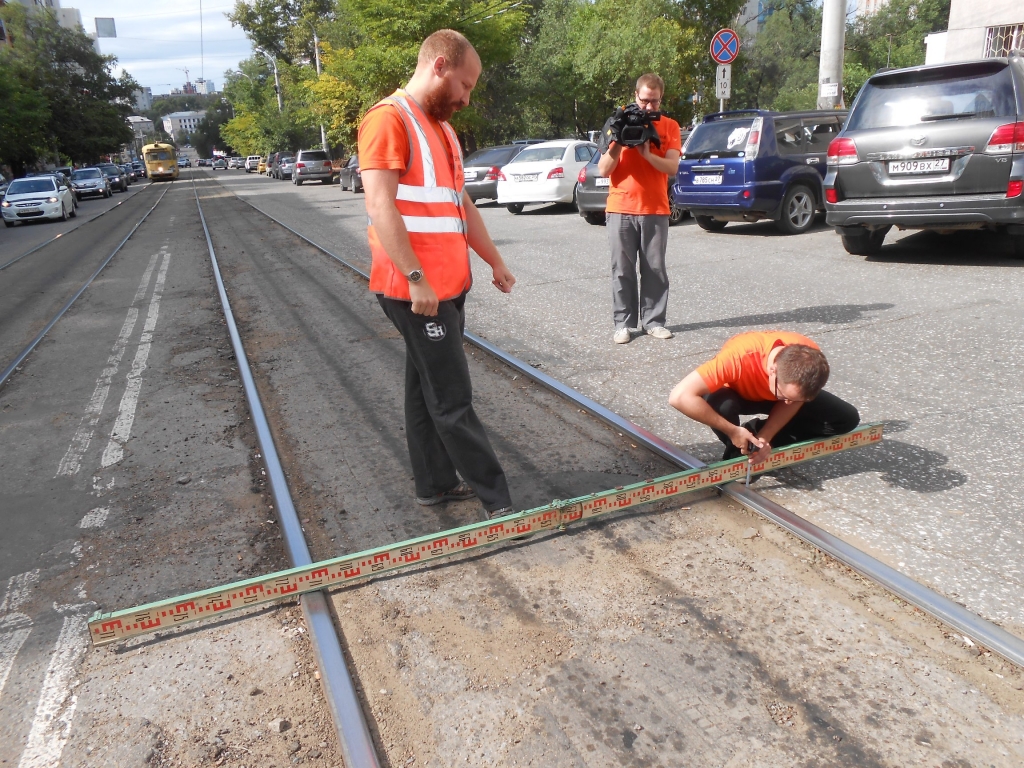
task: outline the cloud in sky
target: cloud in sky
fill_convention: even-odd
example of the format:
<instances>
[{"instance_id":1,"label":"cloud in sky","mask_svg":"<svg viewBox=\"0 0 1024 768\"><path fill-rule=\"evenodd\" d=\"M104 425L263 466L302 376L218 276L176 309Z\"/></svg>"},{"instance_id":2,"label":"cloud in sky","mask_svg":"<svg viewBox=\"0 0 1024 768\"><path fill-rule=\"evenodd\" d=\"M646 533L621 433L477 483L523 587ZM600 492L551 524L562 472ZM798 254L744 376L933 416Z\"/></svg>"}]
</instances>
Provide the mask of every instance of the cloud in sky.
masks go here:
<instances>
[{"instance_id":1,"label":"cloud in sky","mask_svg":"<svg viewBox=\"0 0 1024 768\"><path fill-rule=\"evenodd\" d=\"M172 87L180 87L186 81L183 69L188 68L191 81L201 77L212 80L218 89L223 87L225 70L235 69L240 61L252 55L252 48L241 29L232 26L225 16L233 7L233 3L225 0L207 0L202 7L203 56L200 52L200 0L183 0L165 5L140 3L136 0L63 0L62 6L79 8L86 32L95 32L95 17L114 17L118 38L101 38L99 42L102 53L118 56L118 66L128 71L141 85L151 87L154 94L169 93Z\"/></svg>"}]
</instances>

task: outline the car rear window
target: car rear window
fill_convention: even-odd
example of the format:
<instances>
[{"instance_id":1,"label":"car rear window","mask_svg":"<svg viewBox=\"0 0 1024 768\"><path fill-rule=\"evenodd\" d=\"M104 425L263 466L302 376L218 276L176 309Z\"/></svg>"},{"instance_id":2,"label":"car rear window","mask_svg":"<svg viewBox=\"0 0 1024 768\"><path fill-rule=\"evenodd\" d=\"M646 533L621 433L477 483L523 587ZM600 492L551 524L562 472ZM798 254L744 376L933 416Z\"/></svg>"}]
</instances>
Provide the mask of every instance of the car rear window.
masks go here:
<instances>
[{"instance_id":1,"label":"car rear window","mask_svg":"<svg viewBox=\"0 0 1024 768\"><path fill-rule=\"evenodd\" d=\"M1016 116L1016 109L1012 77L1008 66L996 64L998 71L990 71L992 67L956 70L946 68L896 74L873 79L865 85L846 126L848 130L897 127L949 120Z\"/></svg>"},{"instance_id":2,"label":"car rear window","mask_svg":"<svg viewBox=\"0 0 1024 768\"><path fill-rule=\"evenodd\" d=\"M326 152L322 151L305 151L300 153L300 159L304 160L319 161L326 161L329 159Z\"/></svg>"},{"instance_id":3,"label":"car rear window","mask_svg":"<svg viewBox=\"0 0 1024 768\"><path fill-rule=\"evenodd\" d=\"M551 147L543 147L529 148L524 150L511 161L511 163L520 163L535 162L554 161L561 160L568 147L556 146Z\"/></svg>"},{"instance_id":4,"label":"car rear window","mask_svg":"<svg viewBox=\"0 0 1024 768\"><path fill-rule=\"evenodd\" d=\"M464 166L500 166L506 164L519 151L519 147L489 148L478 150L467 157L464 162Z\"/></svg>"},{"instance_id":5,"label":"car rear window","mask_svg":"<svg viewBox=\"0 0 1024 768\"><path fill-rule=\"evenodd\" d=\"M11 181L6 194L12 195L38 193L49 192L56 190L56 184L54 180L49 178L35 178L31 179L23 179Z\"/></svg>"},{"instance_id":6,"label":"car rear window","mask_svg":"<svg viewBox=\"0 0 1024 768\"><path fill-rule=\"evenodd\" d=\"M745 150L747 138L753 123L752 117L738 120L718 120L698 125L693 131L685 144L683 157L699 157L705 154L710 153L726 156L737 156Z\"/></svg>"}]
</instances>

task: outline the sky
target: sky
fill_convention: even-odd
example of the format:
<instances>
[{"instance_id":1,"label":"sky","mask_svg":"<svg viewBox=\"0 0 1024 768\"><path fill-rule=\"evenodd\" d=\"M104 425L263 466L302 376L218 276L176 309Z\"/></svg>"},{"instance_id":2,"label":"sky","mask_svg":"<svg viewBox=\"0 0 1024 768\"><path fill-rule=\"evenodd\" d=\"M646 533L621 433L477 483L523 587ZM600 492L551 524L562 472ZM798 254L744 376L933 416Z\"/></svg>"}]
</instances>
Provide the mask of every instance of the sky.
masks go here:
<instances>
[{"instance_id":1,"label":"sky","mask_svg":"<svg viewBox=\"0 0 1024 768\"><path fill-rule=\"evenodd\" d=\"M240 28L232 27L224 14L233 8L233 0L203 0L202 6L203 57L200 54L200 0L173 0L169 4L144 3L137 0L62 0L61 7L76 8L81 12L83 25L87 33L95 33L94 17L114 17L118 38L100 38L99 45L102 53L115 55L118 59L115 75L125 68L142 86L151 86L153 94L169 93L173 87L181 88L186 79L183 69L188 69L191 82L200 77L213 81L218 91L223 87L225 70L237 68L238 63L252 54L251 45Z\"/></svg>"}]
</instances>

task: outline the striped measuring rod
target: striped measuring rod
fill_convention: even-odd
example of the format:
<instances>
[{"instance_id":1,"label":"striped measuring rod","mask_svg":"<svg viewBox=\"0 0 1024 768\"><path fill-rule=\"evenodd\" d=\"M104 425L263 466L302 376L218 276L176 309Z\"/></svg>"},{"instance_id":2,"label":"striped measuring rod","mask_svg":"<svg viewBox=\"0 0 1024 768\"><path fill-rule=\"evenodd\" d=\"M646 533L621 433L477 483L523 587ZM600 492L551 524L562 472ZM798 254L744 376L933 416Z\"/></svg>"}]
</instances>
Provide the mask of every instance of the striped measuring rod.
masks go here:
<instances>
[{"instance_id":1,"label":"striped measuring rod","mask_svg":"<svg viewBox=\"0 0 1024 768\"><path fill-rule=\"evenodd\" d=\"M744 457L563 501L557 500L545 506L495 519L274 573L218 587L110 613L97 612L89 621L89 631L94 647L169 628L325 588L346 585L389 572L531 534L553 530L567 524L746 478L748 466ZM775 450L764 462L752 465L751 471L757 474L843 451L876 443L882 439L883 425L869 424L847 434L799 443Z\"/></svg>"}]
</instances>

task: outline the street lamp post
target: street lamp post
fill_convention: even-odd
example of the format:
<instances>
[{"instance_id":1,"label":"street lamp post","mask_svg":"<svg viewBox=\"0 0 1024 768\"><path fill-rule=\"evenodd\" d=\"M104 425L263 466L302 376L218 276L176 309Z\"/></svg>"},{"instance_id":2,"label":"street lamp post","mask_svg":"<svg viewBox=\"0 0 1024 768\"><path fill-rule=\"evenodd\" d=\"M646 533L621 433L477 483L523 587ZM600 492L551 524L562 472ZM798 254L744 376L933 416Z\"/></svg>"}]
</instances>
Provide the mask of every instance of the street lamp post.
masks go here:
<instances>
[{"instance_id":1,"label":"street lamp post","mask_svg":"<svg viewBox=\"0 0 1024 768\"><path fill-rule=\"evenodd\" d=\"M276 58L272 56L268 53L260 49L255 49L261 54L272 64L275 80L275 89L277 97L279 112L283 112L283 105L278 68L276 62Z\"/></svg>"},{"instance_id":2,"label":"street lamp post","mask_svg":"<svg viewBox=\"0 0 1024 768\"><path fill-rule=\"evenodd\" d=\"M314 44L316 70L319 79L321 73L321 64L319 48L319 40L315 27L310 25L312 31ZM329 152L326 135L325 128L321 121L320 126L321 139L323 149L329 156Z\"/></svg>"}]
</instances>

